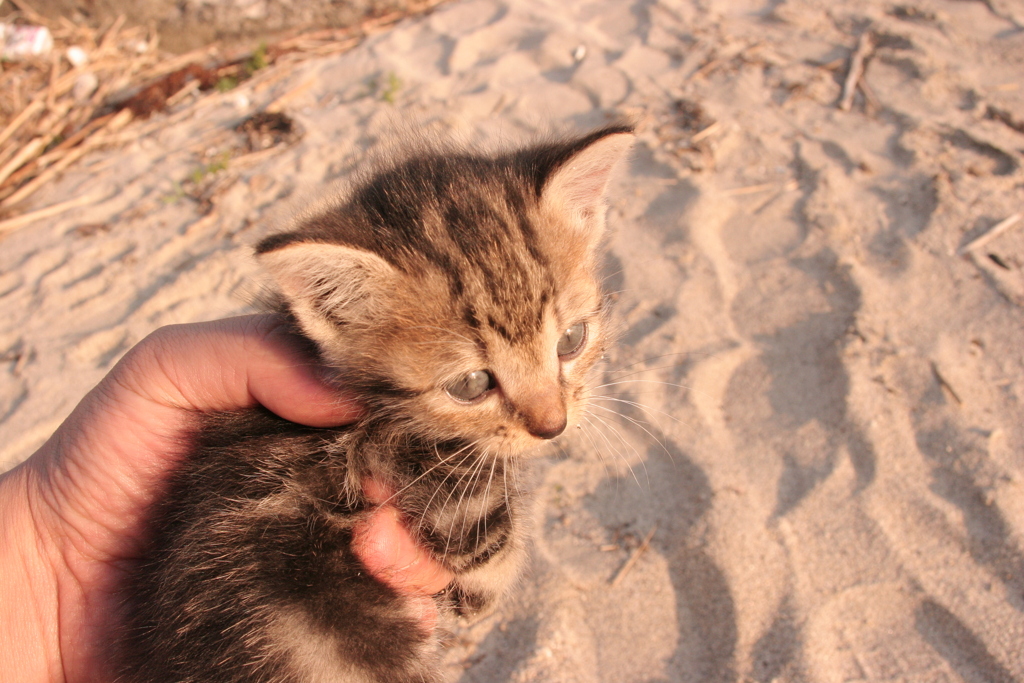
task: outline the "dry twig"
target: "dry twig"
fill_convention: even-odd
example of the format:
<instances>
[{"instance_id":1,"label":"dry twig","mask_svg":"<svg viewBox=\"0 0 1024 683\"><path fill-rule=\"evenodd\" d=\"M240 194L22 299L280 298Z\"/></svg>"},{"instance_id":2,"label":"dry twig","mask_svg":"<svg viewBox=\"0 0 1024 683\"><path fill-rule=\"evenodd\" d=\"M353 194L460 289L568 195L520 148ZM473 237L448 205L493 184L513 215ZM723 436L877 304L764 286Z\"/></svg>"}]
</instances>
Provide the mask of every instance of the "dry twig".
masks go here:
<instances>
[{"instance_id":1,"label":"dry twig","mask_svg":"<svg viewBox=\"0 0 1024 683\"><path fill-rule=\"evenodd\" d=\"M12 218L0 222L0 235L10 232L33 222L59 214L70 209L90 204L101 197L96 193L85 195Z\"/></svg>"},{"instance_id":2,"label":"dry twig","mask_svg":"<svg viewBox=\"0 0 1024 683\"><path fill-rule=\"evenodd\" d=\"M839 104L839 108L844 111L851 111L854 97L859 83L863 76L867 59L874 49L874 39L870 31L866 31L858 38L858 43L850 61L850 65Z\"/></svg>"},{"instance_id":3,"label":"dry twig","mask_svg":"<svg viewBox=\"0 0 1024 683\"><path fill-rule=\"evenodd\" d=\"M610 587L615 587L633 567L639 559L642 554L646 551L657 529L658 524L655 524L648 533L643 540L620 570L616 574L610 582Z\"/></svg>"},{"instance_id":4,"label":"dry twig","mask_svg":"<svg viewBox=\"0 0 1024 683\"><path fill-rule=\"evenodd\" d=\"M990 229L969 242L957 251L957 255L963 255L972 250L984 246L1012 227L1024 217L1021 213L1015 213L991 227Z\"/></svg>"},{"instance_id":5,"label":"dry twig","mask_svg":"<svg viewBox=\"0 0 1024 683\"><path fill-rule=\"evenodd\" d=\"M961 398L952 386L940 372L937 365L932 361L931 366L933 375L943 391L949 394L950 396L958 406L964 404Z\"/></svg>"}]
</instances>

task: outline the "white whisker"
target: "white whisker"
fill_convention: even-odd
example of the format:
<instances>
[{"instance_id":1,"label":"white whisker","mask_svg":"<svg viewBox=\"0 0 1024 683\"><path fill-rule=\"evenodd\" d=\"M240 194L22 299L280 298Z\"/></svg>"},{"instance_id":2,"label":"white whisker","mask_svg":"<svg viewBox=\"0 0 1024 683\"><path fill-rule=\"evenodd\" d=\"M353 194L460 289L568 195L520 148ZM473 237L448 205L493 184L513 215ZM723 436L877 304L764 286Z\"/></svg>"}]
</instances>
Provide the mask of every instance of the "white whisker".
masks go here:
<instances>
[{"instance_id":1,"label":"white whisker","mask_svg":"<svg viewBox=\"0 0 1024 683\"><path fill-rule=\"evenodd\" d=\"M643 422L622 413L600 405L594 405L593 407L601 409L627 420L642 430L656 442L666 454L669 458L671 462L675 462L671 453L664 444L655 434L645 427Z\"/></svg>"},{"instance_id":2,"label":"white whisker","mask_svg":"<svg viewBox=\"0 0 1024 683\"><path fill-rule=\"evenodd\" d=\"M475 346L476 342L468 337L452 330L430 325L420 325L416 326L411 326L405 329L430 329L442 332L447 335L452 335L458 337L462 340Z\"/></svg>"},{"instance_id":3,"label":"white whisker","mask_svg":"<svg viewBox=\"0 0 1024 683\"><path fill-rule=\"evenodd\" d=\"M509 525L510 525L510 535L514 535L516 532L515 525L510 503L509 494L508 477L507 477L509 468L513 466L511 461L507 460L503 463L502 473L504 502Z\"/></svg>"},{"instance_id":4,"label":"white whisker","mask_svg":"<svg viewBox=\"0 0 1024 683\"><path fill-rule=\"evenodd\" d=\"M656 356L648 357L641 359L629 364L613 370L609 370L609 373L614 373L623 372L628 369L640 364L675 356L686 356L690 354L686 352L673 352ZM640 372L650 370L650 368L644 368L635 372ZM662 366L665 367L677 367L674 365Z\"/></svg>"},{"instance_id":5,"label":"white whisker","mask_svg":"<svg viewBox=\"0 0 1024 683\"><path fill-rule=\"evenodd\" d=\"M469 450L457 464L452 467L452 468L438 484L431 495L423 509L420 521L416 530L421 530L426 522L426 517L430 510L430 507L437 493L443 490L444 485L456 470L462 466L465 461L474 455L473 450ZM459 450L454 454L456 455L475 446L476 442L469 446Z\"/></svg>"},{"instance_id":6,"label":"white whisker","mask_svg":"<svg viewBox=\"0 0 1024 683\"><path fill-rule=\"evenodd\" d=\"M692 390L692 388L686 385L656 380L635 379L623 380L620 378L616 381L598 385L594 387L596 389L627 384L638 383L647 383L673 387L688 390Z\"/></svg>"},{"instance_id":7,"label":"white whisker","mask_svg":"<svg viewBox=\"0 0 1024 683\"><path fill-rule=\"evenodd\" d=\"M491 469L481 505L481 518L483 522L484 531L483 535L485 542L487 538L487 520L486 507L489 502L489 493L494 475L495 469L497 462L497 458L491 458L492 464ZM477 542L480 543L480 525L478 521L477 528Z\"/></svg>"},{"instance_id":8,"label":"white whisker","mask_svg":"<svg viewBox=\"0 0 1024 683\"><path fill-rule=\"evenodd\" d=\"M585 430L583 432L590 442L595 453L600 457L602 465L609 478L617 479L613 470L608 463L607 459L602 452L600 446L598 445L589 431ZM591 420L591 418L597 418L589 413L583 416L587 427L596 432L597 428ZM607 437L602 433L602 437L607 441ZM609 449L612 449L610 442L608 442ZM627 467L629 466L627 461Z\"/></svg>"},{"instance_id":9,"label":"white whisker","mask_svg":"<svg viewBox=\"0 0 1024 683\"><path fill-rule=\"evenodd\" d=\"M668 413L651 407L641 403L620 398L601 395L591 395L590 400L601 400L618 402L635 407L645 412L649 411L657 413L674 421L679 424L689 427L689 425Z\"/></svg>"},{"instance_id":10,"label":"white whisker","mask_svg":"<svg viewBox=\"0 0 1024 683\"><path fill-rule=\"evenodd\" d=\"M446 462L452 459L468 448L472 446L471 444L465 447L445 458L441 459L417 477L411 482L399 490L394 493L382 502L381 505L387 504L419 481ZM440 457L435 445L435 453Z\"/></svg>"},{"instance_id":11,"label":"white whisker","mask_svg":"<svg viewBox=\"0 0 1024 683\"><path fill-rule=\"evenodd\" d=\"M613 434L618 438L623 445L633 451L634 455L639 459L644 471L648 486L650 489L650 480L645 461L636 448L627 442L621 434L599 416L595 414L594 419L598 420L602 425L611 429ZM620 452L619 456L627 467L638 486L642 488L633 468L625 457ZM610 448L614 449L607 437L602 431L601 433L608 443ZM600 406L594 406L592 407L605 409Z\"/></svg>"},{"instance_id":12,"label":"white whisker","mask_svg":"<svg viewBox=\"0 0 1024 683\"><path fill-rule=\"evenodd\" d=\"M453 519L449 532L443 556L447 558L454 532L455 523L457 522L462 504L467 499L470 486L470 483L474 481L482 470L485 460L482 458L478 458L476 463L470 466L469 470L460 478L452 492L443 507L447 507L448 503L451 499L451 497L468 475L468 479L457 502L455 510L452 514ZM459 533L461 538L465 533L465 517L463 517L462 524Z\"/></svg>"}]
</instances>

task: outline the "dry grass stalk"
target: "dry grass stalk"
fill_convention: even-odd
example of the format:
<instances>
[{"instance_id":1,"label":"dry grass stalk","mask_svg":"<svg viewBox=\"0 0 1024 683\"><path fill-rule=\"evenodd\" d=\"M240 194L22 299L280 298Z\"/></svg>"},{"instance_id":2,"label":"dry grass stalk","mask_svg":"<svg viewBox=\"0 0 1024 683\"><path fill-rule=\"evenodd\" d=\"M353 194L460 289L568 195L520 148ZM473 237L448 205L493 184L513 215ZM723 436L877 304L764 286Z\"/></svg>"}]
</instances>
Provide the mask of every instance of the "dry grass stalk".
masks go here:
<instances>
[{"instance_id":1,"label":"dry grass stalk","mask_svg":"<svg viewBox=\"0 0 1024 683\"><path fill-rule=\"evenodd\" d=\"M937 365L932 361L931 366L934 376L944 393L948 393L950 397L954 400L955 404L959 406L963 404L963 400L961 398L952 386L940 372Z\"/></svg>"},{"instance_id":2,"label":"dry grass stalk","mask_svg":"<svg viewBox=\"0 0 1024 683\"><path fill-rule=\"evenodd\" d=\"M202 64L214 59L220 54L218 46L212 45L184 54L167 58L160 62L148 66L139 72L138 77L141 81L157 79L170 74L192 64Z\"/></svg>"},{"instance_id":3,"label":"dry grass stalk","mask_svg":"<svg viewBox=\"0 0 1024 683\"><path fill-rule=\"evenodd\" d=\"M182 89L167 98L166 105L168 108L172 107L181 102L200 89L200 82L193 80L185 85Z\"/></svg>"},{"instance_id":4,"label":"dry grass stalk","mask_svg":"<svg viewBox=\"0 0 1024 683\"><path fill-rule=\"evenodd\" d=\"M712 123L695 134L690 139L691 144L696 144L717 132L721 127L721 123L716 121L717 122Z\"/></svg>"},{"instance_id":5,"label":"dry grass stalk","mask_svg":"<svg viewBox=\"0 0 1024 683\"><path fill-rule=\"evenodd\" d=\"M615 587L633 567L639 559L642 554L646 551L657 529L657 523L651 529L638 547L634 551L628 560L616 574L610 582L610 587Z\"/></svg>"},{"instance_id":6,"label":"dry grass stalk","mask_svg":"<svg viewBox=\"0 0 1024 683\"><path fill-rule=\"evenodd\" d=\"M90 204L100 199L100 195L94 193L79 197L5 220L0 222L0 236L36 221L51 217L70 209Z\"/></svg>"},{"instance_id":7,"label":"dry grass stalk","mask_svg":"<svg viewBox=\"0 0 1024 683\"><path fill-rule=\"evenodd\" d=\"M2 144L16 132L26 121L43 108L45 101L45 97L41 96L37 96L8 124L0 134L0 144Z\"/></svg>"},{"instance_id":8,"label":"dry grass stalk","mask_svg":"<svg viewBox=\"0 0 1024 683\"><path fill-rule=\"evenodd\" d=\"M750 194L754 194L773 189L778 187L777 183L763 183L755 185L732 188L724 191L723 194L727 196L741 196Z\"/></svg>"},{"instance_id":9,"label":"dry grass stalk","mask_svg":"<svg viewBox=\"0 0 1024 683\"><path fill-rule=\"evenodd\" d=\"M80 145L66 154L58 161L44 171L0 201L0 209L15 205L32 194L43 185L80 158L95 146L89 145Z\"/></svg>"},{"instance_id":10,"label":"dry grass stalk","mask_svg":"<svg viewBox=\"0 0 1024 683\"><path fill-rule=\"evenodd\" d=\"M35 156L49 143L50 139L43 136L32 139L27 145L23 146L15 156L4 166L0 170L0 184L5 180L28 160Z\"/></svg>"},{"instance_id":11,"label":"dry grass stalk","mask_svg":"<svg viewBox=\"0 0 1024 683\"><path fill-rule=\"evenodd\" d=\"M50 22L44 17L33 10L26 0L9 0L18 10L21 15L30 22L37 24L50 26Z\"/></svg>"},{"instance_id":12,"label":"dry grass stalk","mask_svg":"<svg viewBox=\"0 0 1024 683\"><path fill-rule=\"evenodd\" d=\"M962 255L987 244L1008 230L1021 220L1024 216L1020 213L1015 213L991 227L990 229L969 242L957 251L957 255Z\"/></svg>"},{"instance_id":13,"label":"dry grass stalk","mask_svg":"<svg viewBox=\"0 0 1024 683\"><path fill-rule=\"evenodd\" d=\"M109 143L113 135L133 119L130 110L123 110L103 118L104 124L98 135L91 136L86 143L68 149L53 165L4 199L0 204L0 209L16 205L58 174L80 158L87 152Z\"/></svg>"},{"instance_id":14,"label":"dry grass stalk","mask_svg":"<svg viewBox=\"0 0 1024 683\"><path fill-rule=\"evenodd\" d=\"M850 61L850 65L839 104L839 108L843 111L851 111L854 97L864 73L866 62L874 49L874 39L871 31L866 31L859 37L857 45Z\"/></svg>"},{"instance_id":15,"label":"dry grass stalk","mask_svg":"<svg viewBox=\"0 0 1024 683\"><path fill-rule=\"evenodd\" d=\"M102 127L118 114L110 113L91 120L76 133L62 141L49 152L38 160L41 162L47 164L53 160L58 159L65 154L70 147L74 147L98 129Z\"/></svg>"},{"instance_id":16,"label":"dry grass stalk","mask_svg":"<svg viewBox=\"0 0 1024 683\"><path fill-rule=\"evenodd\" d=\"M316 83L315 79L310 78L305 80L297 86L284 93L264 108L266 112L279 112L283 110L287 104L313 87Z\"/></svg>"}]
</instances>

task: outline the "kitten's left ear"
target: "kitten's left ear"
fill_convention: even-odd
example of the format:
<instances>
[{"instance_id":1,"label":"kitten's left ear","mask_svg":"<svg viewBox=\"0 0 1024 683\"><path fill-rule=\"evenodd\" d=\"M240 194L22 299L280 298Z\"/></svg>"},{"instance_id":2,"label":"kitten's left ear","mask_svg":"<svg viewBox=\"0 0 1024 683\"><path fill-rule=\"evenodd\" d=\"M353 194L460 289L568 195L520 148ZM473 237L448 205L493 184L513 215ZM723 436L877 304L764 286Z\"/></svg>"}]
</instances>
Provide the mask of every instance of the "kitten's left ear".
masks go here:
<instances>
[{"instance_id":1,"label":"kitten's left ear","mask_svg":"<svg viewBox=\"0 0 1024 683\"><path fill-rule=\"evenodd\" d=\"M398 276L397 272L381 257L368 251L344 245L304 240L300 233L285 233L267 238L257 246L256 253L261 264L273 277L290 309L307 335L316 342L327 344L337 337L339 325L374 326L388 307L389 295Z\"/></svg>"},{"instance_id":2,"label":"kitten's left ear","mask_svg":"<svg viewBox=\"0 0 1024 683\"><path fill-rule=\"evenodd\" d=\"M613 168L625 155L635 140L631 126L616 126L597 131L579 140L552 151L556 152L548 160L549 165L541 186L540 194L543 201L556 203L569 210L582 224L591 243L595 243L600 239L604 226L605 192Z\"/></svg>"}]
</instances>

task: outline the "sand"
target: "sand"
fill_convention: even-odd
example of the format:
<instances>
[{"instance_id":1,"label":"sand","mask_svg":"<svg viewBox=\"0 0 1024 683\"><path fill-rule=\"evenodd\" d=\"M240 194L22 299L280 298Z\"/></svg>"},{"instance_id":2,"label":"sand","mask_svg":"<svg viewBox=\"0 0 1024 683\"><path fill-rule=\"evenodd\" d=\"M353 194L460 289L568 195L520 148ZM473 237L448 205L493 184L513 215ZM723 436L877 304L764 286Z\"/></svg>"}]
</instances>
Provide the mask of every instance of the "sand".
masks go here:
<instances>
[{"instance_id":1,"label":"sand","mask_svg":"<svg viewBox=\"0 0 1024 683\"><path fill-rule=\"evenodd\" d=\"M493 615L458 628L446 662L452 681L655 682L1024 681L1024 220L980 246L970 243L1024 208L1024 9L1010 1L919 0L898 6L879 1L605 0L466 0L373 38L349 54L312 61L129 127L124 148L93 153L34 199L37 208L82 196L92 203L22 229L0 240L0 464L8 466L29 455L126 349L160 325L243 313L257 276L250 245L355 167L368 147L391 140L396 120L490 146L551 131L588 129L625 112L642 120L636 153L612 184L607 280L622 328L587 424L537 463L533 562L519 592ZM305 130L299 143L213 167L220 155L242 143L231 126L282 96L284 108ZM840 109L848 63L866 31L864 89L853 91L849 111ZM205 166L200 188L184 181Z\"/></svg>"}]
</instances>

